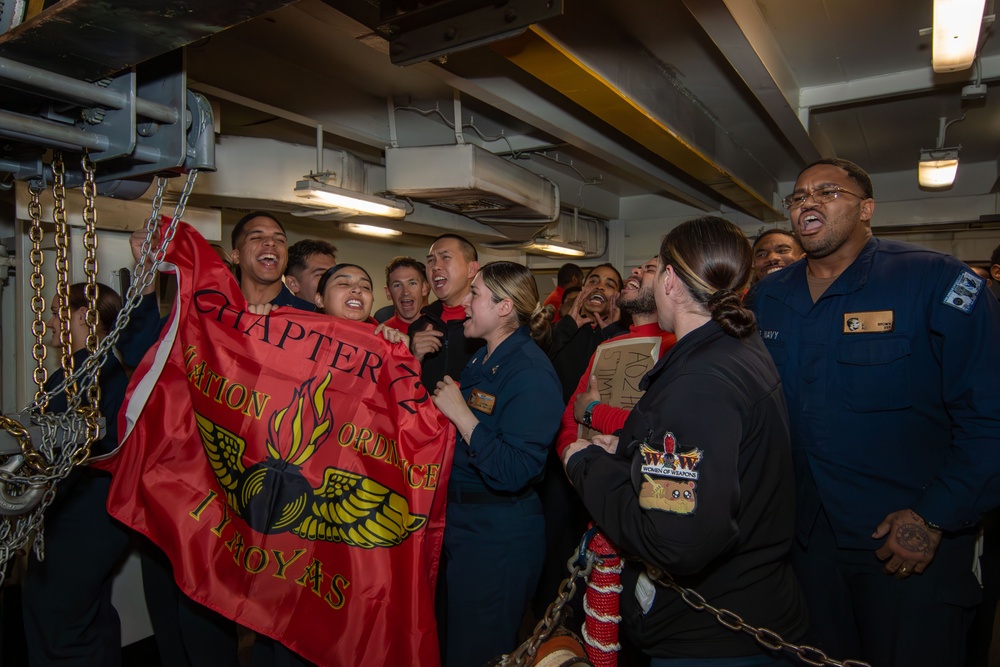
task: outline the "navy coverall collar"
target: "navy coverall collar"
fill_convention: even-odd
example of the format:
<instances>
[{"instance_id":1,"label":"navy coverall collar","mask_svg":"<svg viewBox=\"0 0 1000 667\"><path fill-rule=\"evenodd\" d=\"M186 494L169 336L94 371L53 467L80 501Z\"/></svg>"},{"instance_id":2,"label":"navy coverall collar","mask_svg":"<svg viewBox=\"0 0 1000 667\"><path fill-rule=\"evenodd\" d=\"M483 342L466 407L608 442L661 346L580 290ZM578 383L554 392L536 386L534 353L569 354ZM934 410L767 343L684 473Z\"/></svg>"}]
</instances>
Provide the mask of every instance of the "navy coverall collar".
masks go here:
<instances>
[{"instance_id":1,"label":"navy coverall collar","mask_svg":"<svg viewBox=\"0 0 1000 667\"><path fill-rule=\"evenodd\" d=\"M470 362L470 366L488 366L495 369L503 359L511 354L514 350L518 349L528 342L532 342L528 328L525 326L519 326L513 333L502 341L488 358L484 360L487 350L485 345L476 353Z\"/></svg>"},{"instance_id":2,"label":"navy coverall collar","mask_svg":"<svg viewBox=\"0 0 1000 667\"><path fill-rule=\"evenodd\" d=\"M312 312L316 311L315 305L294 295L283 283L281 289L270 303L276 306L290 306L300 310L308 311Z\"/></svg>"},{"instance_id":3,"label":"navy coverall collar","mask_svg":"<svg viewBox=\"0 0 1000 667\"><path fill-rule=\"evenodd\" d=\"M772 298L777 298L800 315L805 315L810 312L814 305L808 288L807 275L808 259L794 263L776 275L774 280L785 287L781 290L771 291ZM820 298L850 294L862 288L867 280L879 242L878 238L872 236L857 257L829 287Z\"/></svg>"}]
</instances>

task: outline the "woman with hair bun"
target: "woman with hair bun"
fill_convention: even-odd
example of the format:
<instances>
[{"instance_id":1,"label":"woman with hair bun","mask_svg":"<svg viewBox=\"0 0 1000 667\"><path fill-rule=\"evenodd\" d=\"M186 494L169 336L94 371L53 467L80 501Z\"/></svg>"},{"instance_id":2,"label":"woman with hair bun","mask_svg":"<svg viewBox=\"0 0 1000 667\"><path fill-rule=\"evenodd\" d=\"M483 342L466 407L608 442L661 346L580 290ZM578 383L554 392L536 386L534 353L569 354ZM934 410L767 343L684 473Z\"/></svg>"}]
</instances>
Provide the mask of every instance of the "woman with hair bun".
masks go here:
<instances>
[{"instance_id":1,"label":"woman with hair bun","mask_svg":"<svg viewBox=\"0 0 1000 667\"><path fill-rule=\"evenodd\" d=\"M781 383L773 362L756 331L754 315L742 305L740 295L751 277L752 249L739 228L721 218L707 217L685 222L665 236L661 244L655 292L659 325L676 336L677 342L641 381L646 391L629 416L620 435L575 441L561 456L569 476L599 527L629 560L622 575L621 622L635 644L652 659L652 667L683 665L786 665L782 657L766 650L747 634L726 628L712 614L695 611L675 592L650 580L645 563L669 574L679 585L695 589L712 606L733 611L754 627L767 627L794 643L805 633L805 608L788 560L793 535L794 489L786 409Z\"/></svg>"},{"instance_id":2,"label":"woman with hair bun","mask_svg":"<svg viewBox=\"0 0 1000 667\"><path fill-rule=\"evenodd\" d=\"M438 384L432 400L456 426L457 440L448 491L448 501L438 593L438 624L445 667L478 667L516 647L518 629L528 601L537 584L544 556L544 523L541 503L534 486L543 476L546 458L559 426L563 407L559 382L550 361L534 341L546 333L548 323L539 306L536 284L526 266L504 261L485 264L476 275L463 302L468 318L463 325L466 338L482 338L487 344L475 354L462 372L460 385L447 376Z\"/></svg>"}]
</instances>

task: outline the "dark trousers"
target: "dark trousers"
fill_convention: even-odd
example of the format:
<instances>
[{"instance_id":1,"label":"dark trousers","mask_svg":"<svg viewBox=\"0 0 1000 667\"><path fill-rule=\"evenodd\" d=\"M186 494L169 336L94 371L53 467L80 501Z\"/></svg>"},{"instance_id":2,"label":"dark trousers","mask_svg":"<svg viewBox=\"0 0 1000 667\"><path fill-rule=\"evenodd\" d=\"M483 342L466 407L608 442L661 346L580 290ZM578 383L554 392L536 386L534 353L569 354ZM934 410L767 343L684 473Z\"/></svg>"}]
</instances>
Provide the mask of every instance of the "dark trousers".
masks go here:
<instances>
[{"instance_id":1,"label":"dark trousers","mask_svg":"<svg viewBox=\"0 0 1000 667\"><path fill-rule=\"evenodd\" d=\"M237 627L234 622L192 600L181 591L174 579L171 565L165 553L150 541L144 539L140 549L144 593L162 665L173 667L239 667Z\"/></svg>"},{"instance_id":2,"label":"dark trousers","mask_svg":"<svg viewBox=\"0 0 1000 667\"><path fill-rule=\"evenodd\" d=\"M978 610L969 635L968 648L969 653L967 663L969 667L986 667L992 657L996 665L996 657L991 656L991 646L1000 640L1000 634L994 636L994 627L997 623L998 611L1000 604L1000 509L994 509L983 516L983 553L980 559L981 564L983 588L983 601Z\"/></svg>"},{"instance_id":3,"label":"dark trousers","mask_svg":"<svg viewBox=\"0 0 1000 667\"><path fill-rule=\"evenodd\" d=\"M487 504L448 503L441 577L446 578L438 591L445 596L444 617L437 618L445 633L444 666L449 667L480 667L494 657L512 652L517 646L517 633L528 602L536 587L544 555L544 522L539 498L533 493L527 497L505 503Z\"/></svg>"},{"instance_id":4,"label":"dark trousers","mask_svg":"<svg viewBox=\"0 0 1000 667\"><path fill-rule=\"evenodd\" d=\"M29 662L32 666L50 665L71 666L116 667L121 664L121 634L119 617L111 602L112 579L126 552L130 541L130 531L109 516L105 508L111 479L107 473L80 469L59 485L57 499L46 512L44 536L44 562L31 558L22 587L22 605Z\"/></svg>"},{"instance_id":5,"label":"dark trousers","mask_svg":"<svg viewBox=\"0 0 1000 667\"><path fill-rule=\"evenodd\" d=\"M981 594L981 589L972 571L975 535L947 535L943 538L933 561L925 572L899 580L882 572L882 564L874 554L881 542L874 540L871 549L839 549L825 512L820 512L806 546L796 542L793 547L793 566L805 596L811 621L808 643L812 643L837 660L856 659L867 661L874 667L905 665L909 667L961 667L964 663L966 635Z\"/></svg>"},{"instance_id":6,"label":"dark trousers","mask_svg":"<svg viewBox=\"0 0 1000 667\"><path fill-rule=\"evenodd\" d=\"M255 639L252 651L252 667L314 667L314 663L307 660L277 641L265 636L258 634Z\"/></svg>"}]
</instances>

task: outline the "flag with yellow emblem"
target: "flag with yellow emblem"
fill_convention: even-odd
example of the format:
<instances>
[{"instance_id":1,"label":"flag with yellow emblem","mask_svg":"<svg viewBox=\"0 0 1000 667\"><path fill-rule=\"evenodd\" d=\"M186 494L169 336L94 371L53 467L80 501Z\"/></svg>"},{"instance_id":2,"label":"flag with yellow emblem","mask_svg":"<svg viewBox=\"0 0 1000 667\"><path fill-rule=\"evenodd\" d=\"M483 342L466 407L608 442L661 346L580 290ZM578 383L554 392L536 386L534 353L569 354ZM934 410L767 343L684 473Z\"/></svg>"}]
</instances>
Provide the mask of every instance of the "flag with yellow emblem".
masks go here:
<instances>
[{"instance_id":1,"label":"flag with yellow emblem","mask_svg":"<svg viewBox=\"0 0 1000 667\"><path fill-rule=\"evenodd\" d=\"M420 367L405 347L375 335L373 326L282 307L265 316L249 314L239 287L205 240L182 222L166 256L177 276L178 296L159 341L135 371L120 418L121 447L101 465L114 473L108 508L112 515L150 538L169 555L179 584L188 596L247 627L275 639L318 665L439 665L433 605L436 571L442 543L445 495L454 439L453 426L433 405L419 379Z\"/></svg>"}]
</instances>

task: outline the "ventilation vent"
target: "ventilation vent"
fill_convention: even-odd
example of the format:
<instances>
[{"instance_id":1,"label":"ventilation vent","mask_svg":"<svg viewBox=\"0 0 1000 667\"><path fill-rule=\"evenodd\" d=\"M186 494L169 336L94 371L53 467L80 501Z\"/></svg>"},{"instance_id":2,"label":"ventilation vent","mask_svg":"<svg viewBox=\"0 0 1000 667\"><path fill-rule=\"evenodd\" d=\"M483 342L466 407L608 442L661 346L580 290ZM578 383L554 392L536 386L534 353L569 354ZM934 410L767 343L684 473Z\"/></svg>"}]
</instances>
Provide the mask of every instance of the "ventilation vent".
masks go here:
<instances>
[{"instance_id":1,"label":"ventilation vent","mask_svg":"<svg viewBox=\"0 0 1000 667\"><path fill-rule=\"evenodd\" d=\"M396 195L420 201L485 222L502 220L508 224L539 225L555 220L559 212L558 194L554 184L524 168L471 144L458 144L443 146L391 148L386 150L386 190Z\"/></svg>"},{"instance_id":2,"label":"ventilation vent","mask_svg":"<svg viewBox=\"0 0 1000 667\"><path fill-rule=\"evenodd\" d=\"M453 199L447 199L443 197L439 197L433 202L438 206L466 216L474 217L478 215L494 214L498 212L510 210L509 208L499 201L479 198L470 198L456 197Z\"/></svg>"}]
</instances>

